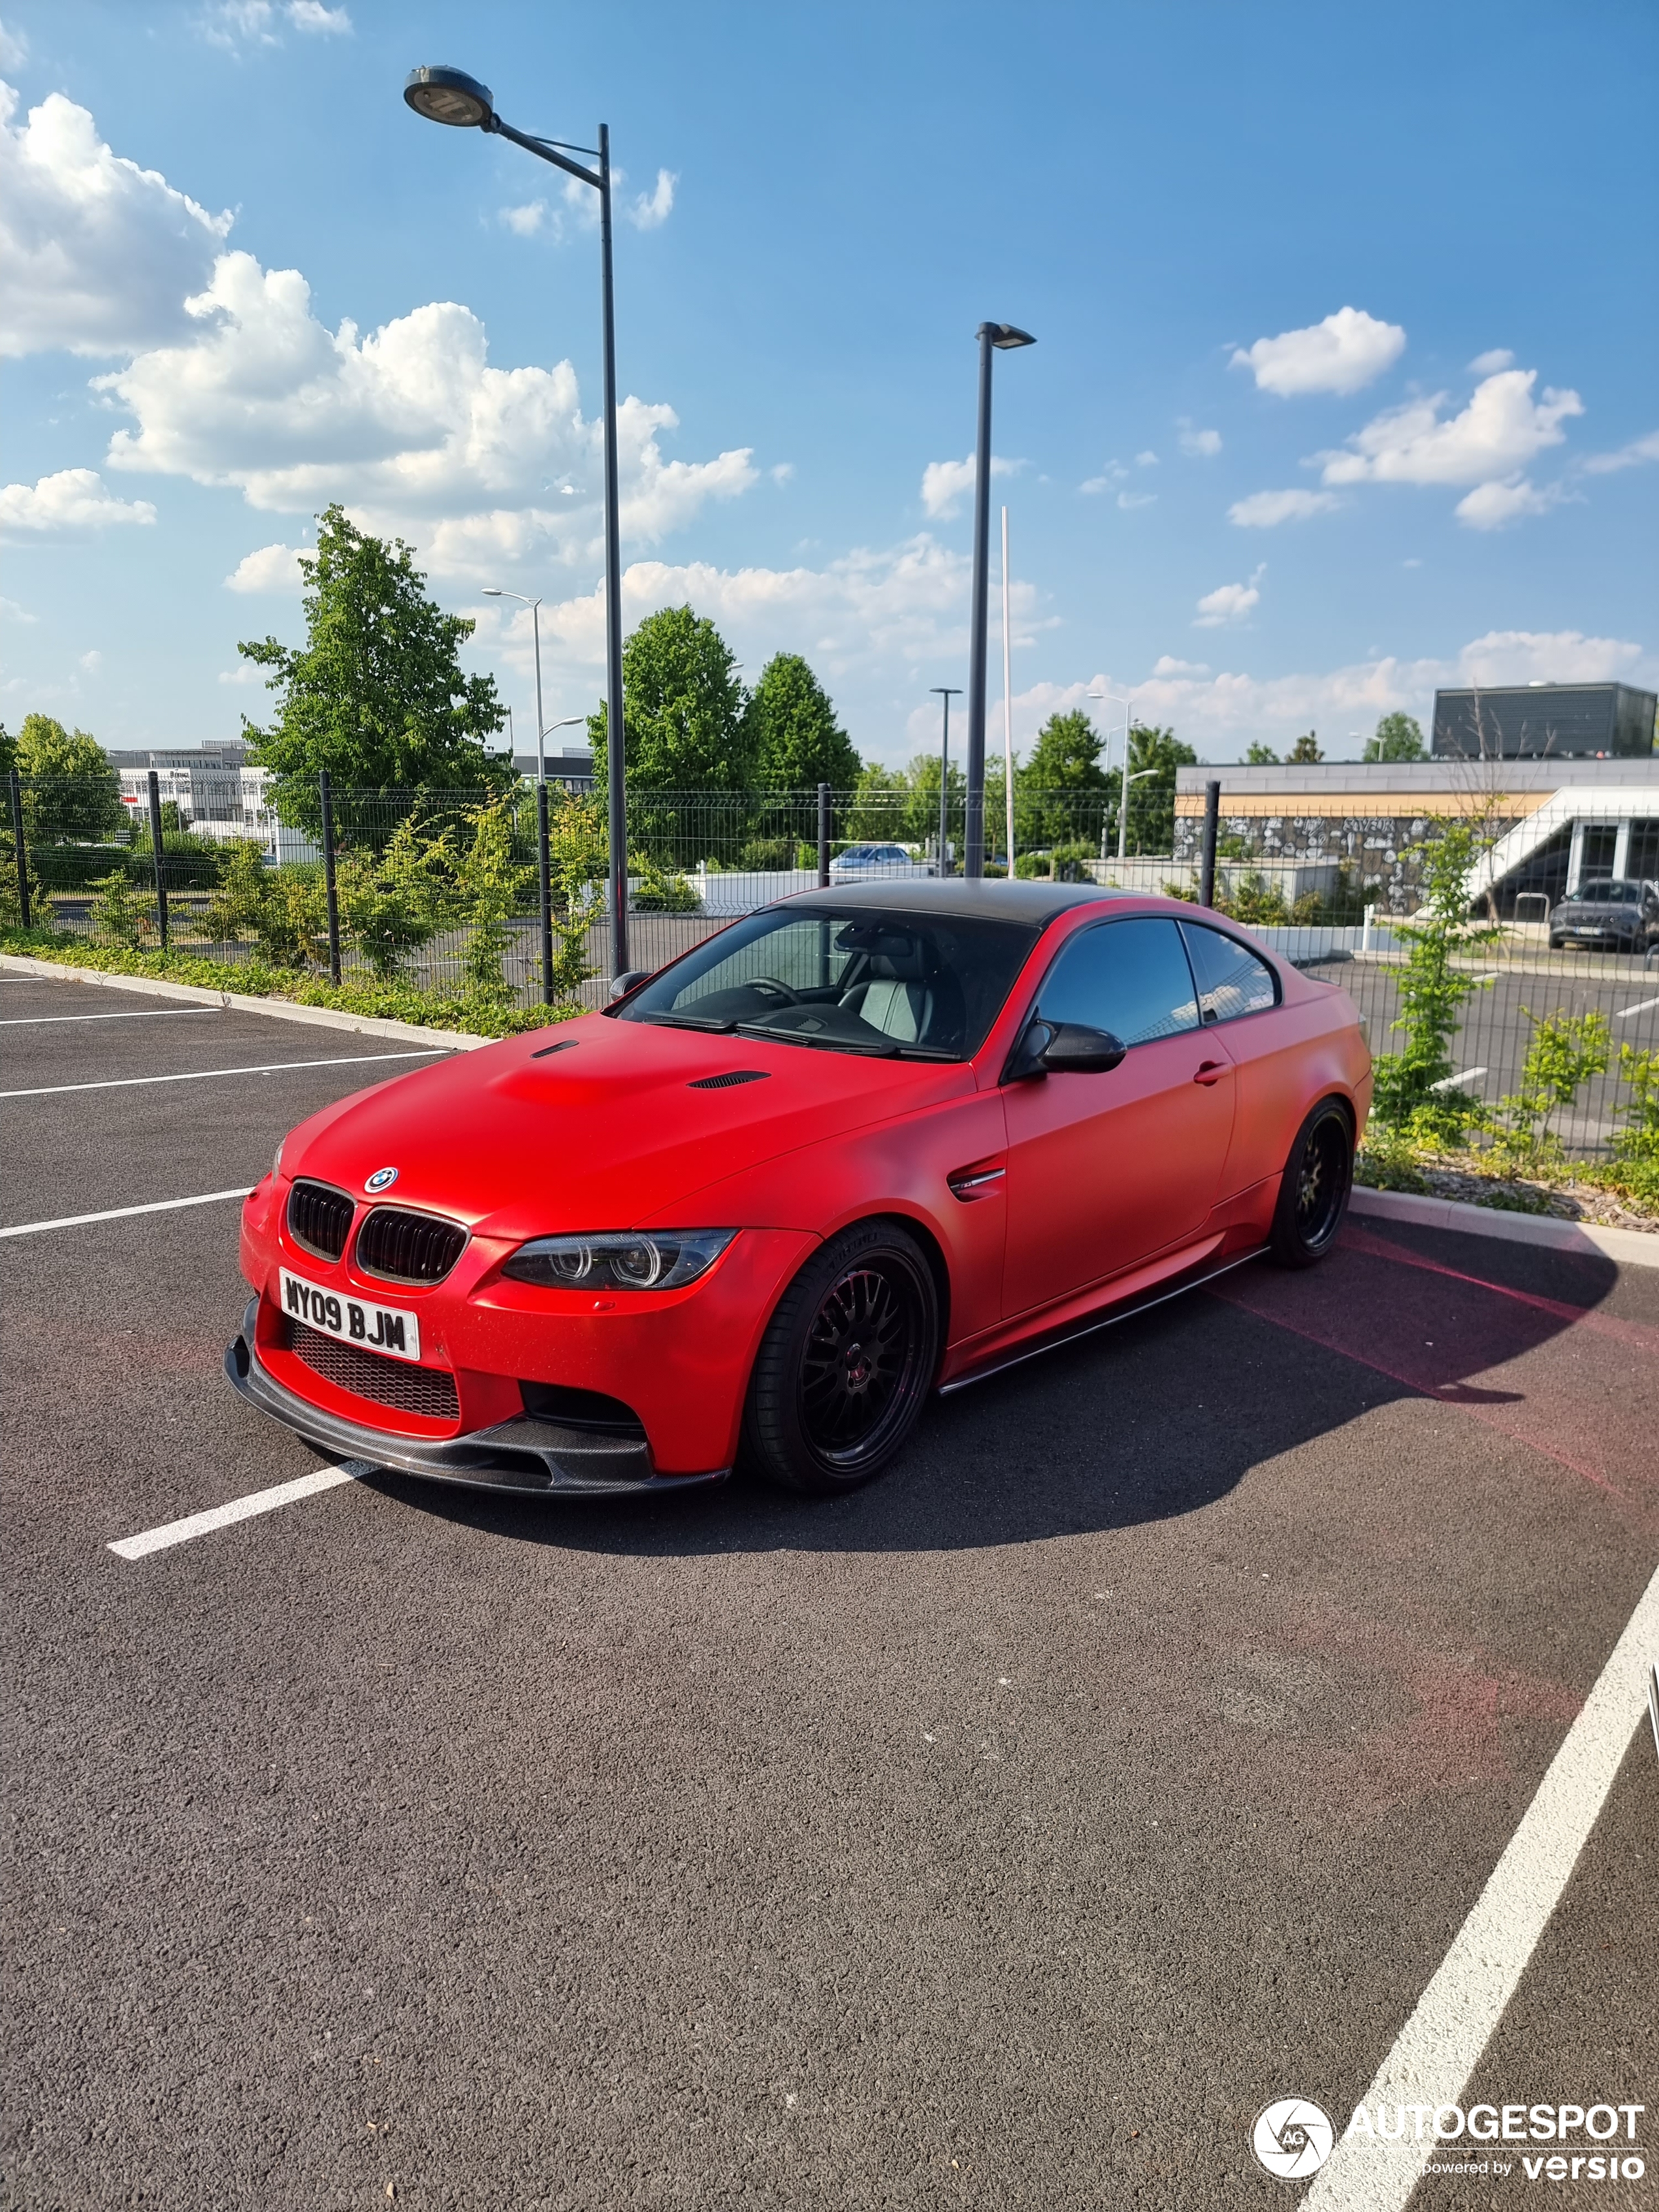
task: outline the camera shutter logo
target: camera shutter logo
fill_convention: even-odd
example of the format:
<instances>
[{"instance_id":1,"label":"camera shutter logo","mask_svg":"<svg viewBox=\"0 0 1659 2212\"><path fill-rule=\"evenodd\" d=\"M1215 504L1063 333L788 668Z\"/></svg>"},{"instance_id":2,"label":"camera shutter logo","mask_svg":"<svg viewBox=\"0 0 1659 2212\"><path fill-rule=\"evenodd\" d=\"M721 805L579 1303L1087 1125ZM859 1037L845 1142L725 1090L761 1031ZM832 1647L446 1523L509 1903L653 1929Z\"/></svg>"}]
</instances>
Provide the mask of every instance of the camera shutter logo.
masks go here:
<instances>
[{"instance_id":1,"label":"camera shutter logo","mask_svg":"<svg viewBox=\"0 0 1659 2212\"><path fill-rule=\"evenodd\" d=\"M1253 2148L1258 2161L1267 2173L1285 2180L1300 2179L1316 2172L1330 2155L1335 2136L1332 2122L1322 2109L1306 2100L1294 2098L1275 2100L1259 2115L1253 2131Z\"/></svg>"},{"instance_id":2,"label":"camera shutter logo","mask_svg":"<svg viewBox=\"0 0 1659 2212\"><path fill-rule=\"evenodd\" d=\"M388 1165L377 1170L366 1179L363 1188L368 1194L376 1194L390 1188L398 1179L398 1170L396 1166Z\"/></svg>"}]
</instances>

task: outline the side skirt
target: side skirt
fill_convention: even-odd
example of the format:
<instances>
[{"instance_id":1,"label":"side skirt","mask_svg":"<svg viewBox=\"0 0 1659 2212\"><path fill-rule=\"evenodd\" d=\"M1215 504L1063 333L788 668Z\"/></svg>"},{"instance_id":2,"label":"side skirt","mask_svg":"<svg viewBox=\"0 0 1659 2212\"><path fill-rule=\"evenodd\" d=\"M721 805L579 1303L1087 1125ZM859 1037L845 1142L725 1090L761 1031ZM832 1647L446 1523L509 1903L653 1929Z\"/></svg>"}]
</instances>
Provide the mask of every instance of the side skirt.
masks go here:
<instances>
[{"instance_id":1,"label":"side skirt","mask_svg":"<svg viewBox=\"0 0 1659 2212\"><path fill-rule=\"evenodd\" d=\"M1171 1285L1161 1285L1139 1297L1132 1297L1116 1307L1061 1328L942 1385L935 1395L945 1397L1187 1294L1261 1256L1269 1248L1265 1243Z\"/></svg>"}]
</instances>

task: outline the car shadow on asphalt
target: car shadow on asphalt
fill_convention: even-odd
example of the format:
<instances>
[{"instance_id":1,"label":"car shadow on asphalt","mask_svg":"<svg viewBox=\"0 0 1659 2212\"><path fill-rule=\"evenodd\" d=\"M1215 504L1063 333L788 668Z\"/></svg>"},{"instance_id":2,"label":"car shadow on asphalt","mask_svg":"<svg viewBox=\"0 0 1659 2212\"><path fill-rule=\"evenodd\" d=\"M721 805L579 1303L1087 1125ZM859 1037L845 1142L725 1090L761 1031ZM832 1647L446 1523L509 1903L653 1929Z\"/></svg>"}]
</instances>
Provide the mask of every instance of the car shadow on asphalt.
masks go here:
<instances>
[{"instance_id":1,"label":"car shadow on asphalt","mask_svg":"<svg viewBox=\"0 0 1659 2212\"><path fill-rule=\"evenodd\" d=\"M1617 1279L1612 1262L1574 1282L1571 1306L1502 1285L1403 1262L1378 1249L1342 1249L1316 1273L1290 1275L1255 1262L1222 1282L1043 1355L933 1405L902 1456L873 1484L842 1498L806 1498L780 1492L741 1468L720 1486L659 1498L533 1501L446 1488L387 1473L368 1478L374 1486L423 1512L512 1540L611 1554L672 1557L739 1552L929 1553L1019 1544L1192 1515L1229 1494L1251 1468L1340 1429L1386 1401L1421 1396L1469 1409L1511 1406L1524 1391L1473 1380L1514 1363L1569 1330Z\"/></svg>"}]
</instances>

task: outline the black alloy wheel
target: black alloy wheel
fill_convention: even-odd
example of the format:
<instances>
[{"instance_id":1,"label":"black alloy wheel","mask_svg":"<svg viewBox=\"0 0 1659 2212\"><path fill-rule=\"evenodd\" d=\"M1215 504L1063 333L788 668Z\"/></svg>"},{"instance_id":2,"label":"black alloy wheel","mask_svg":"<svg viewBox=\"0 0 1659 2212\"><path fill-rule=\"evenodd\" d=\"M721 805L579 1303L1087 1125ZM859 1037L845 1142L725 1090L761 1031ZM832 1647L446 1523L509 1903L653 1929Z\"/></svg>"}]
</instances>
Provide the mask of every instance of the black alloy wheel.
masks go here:
<instances>
[{"instance_id":1,"label":"black alloy wheel","mask_svg":"<svg viewBox=\"0 0 1659 2212\"><path fill-rule=\"evenodd\" d=\"M856 1225L832 1240L809 1261L780 1301L757 1358L744 1416L744 1455L769 1480L801 1492L829 1495L854 1488L879 1473L896 1454L914 1427L933 1383L939 1348L939 1300L931 1269L916 1240L897 1223L882 1221Z\"/></svg>"},{"instance_id":2,"label":"black alloy wheel","mask_svg":"<svg viewBox=\"0 0 1659 2212\"><path fill-rule=\"evenodd\" d=\"M1345 1215L1352 1182L1353 1142L1347 1109L1340 1101L1328 1098L1314 1108L1297 1133L1283 1178L1270 1236L1272 1255L1281 1265L1302 1268L1315 1264L1334 1247Z\"/></svg>"}]
</instances>

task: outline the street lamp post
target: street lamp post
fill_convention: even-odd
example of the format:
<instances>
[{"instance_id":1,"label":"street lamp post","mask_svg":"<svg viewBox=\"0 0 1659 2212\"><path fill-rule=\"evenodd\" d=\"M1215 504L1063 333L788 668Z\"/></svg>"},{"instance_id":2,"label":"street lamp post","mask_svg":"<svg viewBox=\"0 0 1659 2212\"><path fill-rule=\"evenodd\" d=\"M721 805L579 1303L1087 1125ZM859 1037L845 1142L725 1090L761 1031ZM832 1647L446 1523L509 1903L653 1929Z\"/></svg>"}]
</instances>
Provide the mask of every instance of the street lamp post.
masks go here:
<instances>
[{"instance_id":1,"label":"street lamp post","mask_svg":"<svg viewBox=\"0 0 1659 2212\"><path fill-rule=\"evenodd\" d=\"M1118 853L1117 856L1120 865L1125 860L1127 854L1127 826L1130 787L1134 783L1157 773L1154 768L1137 772L1132 775L1127 772L1127 746L1125 772L1121 786L1121 801L1120 810Z\"/></svg>"},{"instance_id":2,"label":"street lamp post","mask_svg":"<svg viewBox=\"0 0 1659 2212\"><path fill-rule=\"evenodd\" d=\"M949 701L951 696L961 696L961 687L937 686L930 689L942 696L943 712L943 727L941 753L941 790L939 807L939 874L942 878L948 873L947 862L949 743Z\"/></svg>"},{"instance_id":3,"label":"street lamp post","mask_svg":"<svg viewBox=\"0 0 1659 2212\"><path fill-rule=\"evenodd\" d=\"M1106 690L1091 690L1087 695L1090 698L1109 703L1121 703L1125 708L1124 755L1123 773L1127 774L1129 720L1132 695L1114 695ZM1109 779L1111 734L1109 724L1105 742L1106 753L1105 773ZM1101 856L1103 862L1106 858L1107 826L1104 817L1103 821ZM1121 814L1121 793L1119 810Z\"/></svg>"},{"instance_id":4,"label":"street lamp post","mask_svg":"<svg viewBox=\"0 0 1659 2212\"><path fill-rule=\"evenodd\" d=\"M620 592L619 504L614 320L611 180L607 125L599 126L599 146L592 149L523 134L498 118L489 88L457 69L424 66L410 71L403 92L406 103L417 115L453 127L475 127L509 141L596 190L599 194L604 393L608 782L612 974L628 969L628 878L625 787L625 750ZM581 154L598 161L597 171L568 157Z\"/></svg>"},{"instance_id":5,"label":"street lamp post","mask_svg":"<svg viewBox=\"0 0 1659 2212\"><path fill-rule=\"evenodd\" d=\"M1012 325L985 323L979 326L980 366L975 499L975 530L970 641L967 783L964 832L964 874L971 879L983 875L985 744L988 595L989 486L991 462L992 357L994 350L1014 349L1036 343L1032 336Z\"/></svg>"},{"instance_id":6,"label":"street lamp post","mask_svg":"<svg viewBox=\"0 0 1659 2212\"><path fill-rule=\"evenodd\" d=\"M532 614L536 696L536 720L538 733L538 782L545 781L545 769L543 749L544 728L538 622L539 598L532 600L523 594L495 587L484 587L483 596L512 597L530 607Z\"/></svg>"}]
</instances>

